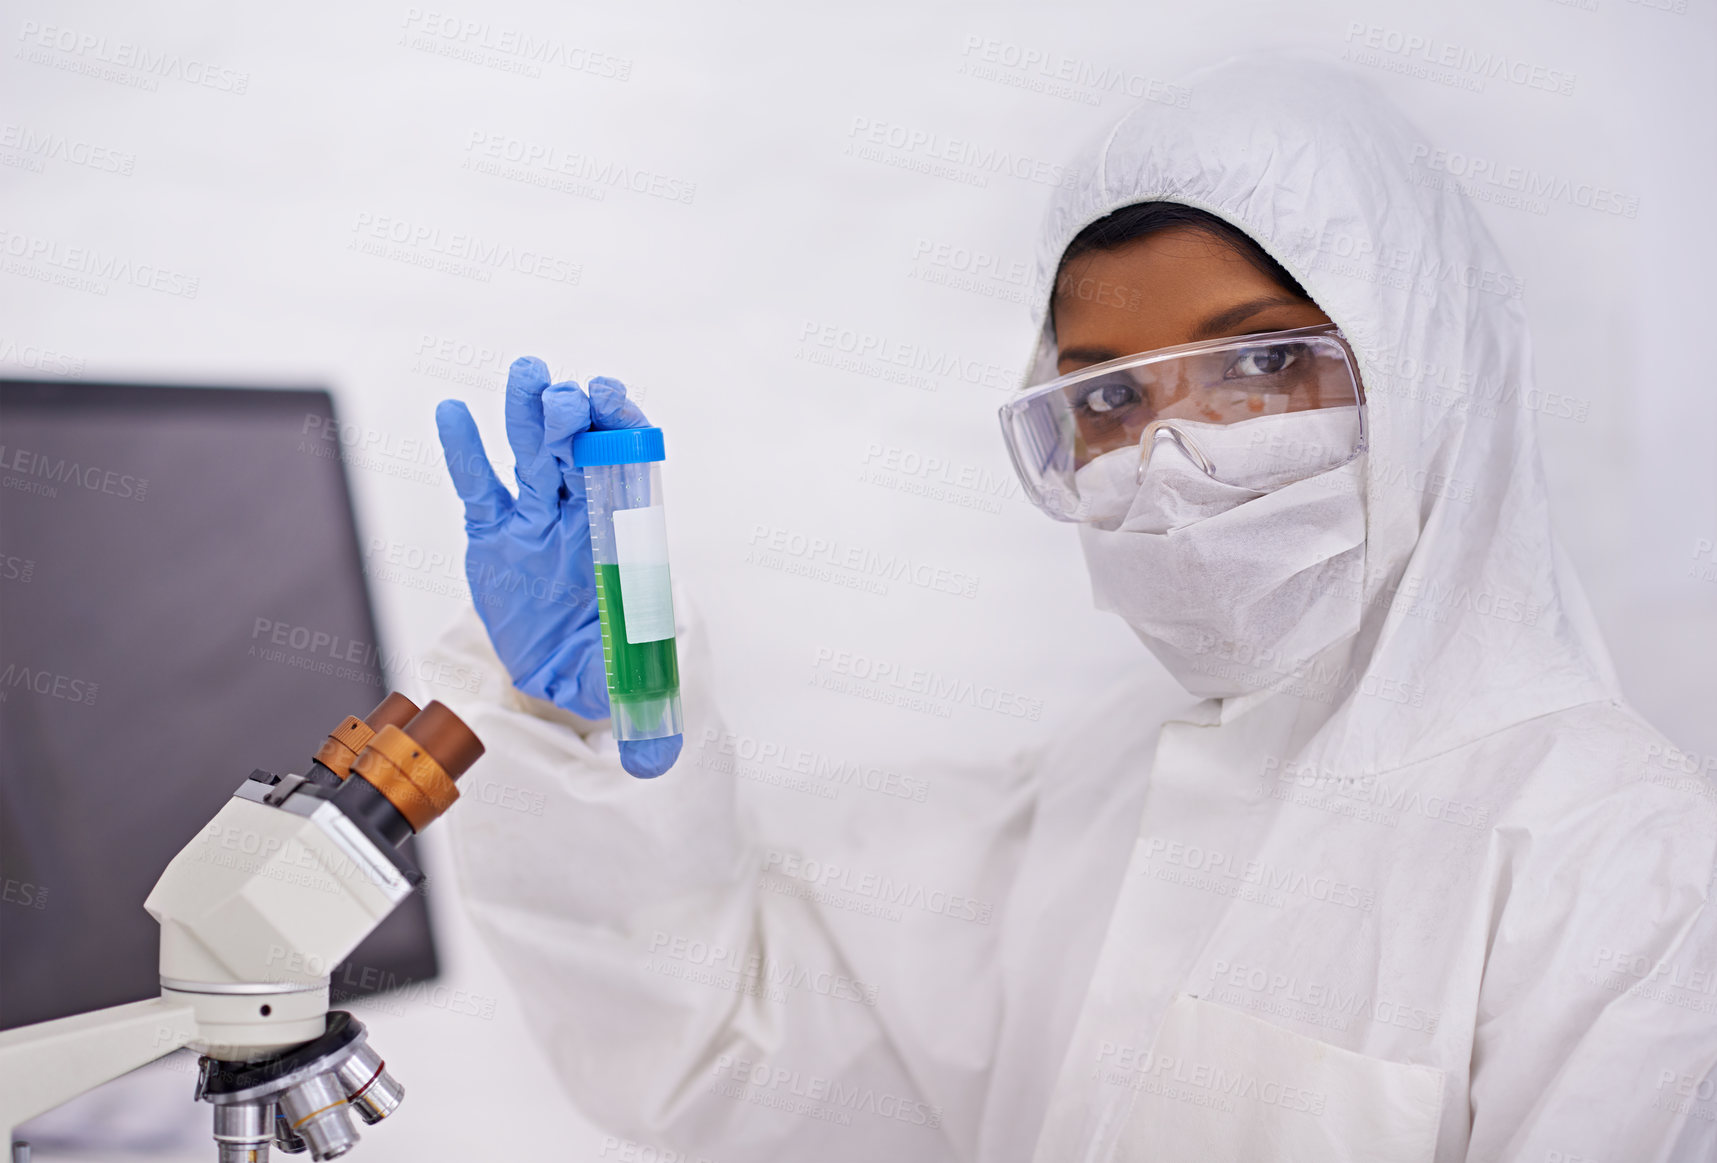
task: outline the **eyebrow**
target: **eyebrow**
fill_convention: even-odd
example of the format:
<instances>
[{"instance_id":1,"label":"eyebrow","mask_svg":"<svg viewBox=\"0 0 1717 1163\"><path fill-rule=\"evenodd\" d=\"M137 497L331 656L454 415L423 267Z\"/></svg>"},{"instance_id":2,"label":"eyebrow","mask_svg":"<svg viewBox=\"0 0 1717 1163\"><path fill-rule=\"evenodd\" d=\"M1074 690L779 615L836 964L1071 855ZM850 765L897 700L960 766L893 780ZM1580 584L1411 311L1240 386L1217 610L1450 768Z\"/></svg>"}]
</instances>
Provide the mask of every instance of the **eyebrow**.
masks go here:
<instances>
[{"instance_id":1,"label":"eyebrow","mask_svg":"<svg viewBox=\"0 0 1717 1163\"><path fill-rule=\"evenodd\" d=\"M1195 340L1200 340L1224 336L1254 316L1274 307L1300 305L1304 301L1298 298L1284 295L1270 295L1246 302L1209 317L1196 326L1191 333Z\"/></svg>"},{"instance_id":2,"label":"eyebrow","mask_svg":"<svg viewBox=\"0 0 1717 1163\"><path fill-rule=\"evenodd\" d=\"M1188 343L1235 334L1236 329L1256 315L1274 307L1303 305L1304 300L1286 295L1270 295L1244 302L1204 319L1191 330ZM1090 364L1106 362L1133 353L1116 353L1103 348L1074 348L1058 352L1058 361L1072 361Z\"/></svg>"}]
</instances>

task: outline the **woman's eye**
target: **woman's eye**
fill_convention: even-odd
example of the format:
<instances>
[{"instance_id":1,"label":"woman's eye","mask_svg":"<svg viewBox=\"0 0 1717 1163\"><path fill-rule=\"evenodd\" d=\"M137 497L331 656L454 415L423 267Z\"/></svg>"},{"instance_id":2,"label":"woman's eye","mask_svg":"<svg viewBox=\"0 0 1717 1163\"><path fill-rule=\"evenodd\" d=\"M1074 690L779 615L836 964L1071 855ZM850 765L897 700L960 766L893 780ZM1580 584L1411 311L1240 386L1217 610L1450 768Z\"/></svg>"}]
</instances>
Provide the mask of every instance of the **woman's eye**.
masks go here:
<instances>
[{"instance_id":1,"label":"woman's eye","mask_svg":"<svg viewBox=\"0 0 1717 1163\"><path fill-rule=\"evenodd\" d=\"M1299 352L1291 346L1280 345L1245 349L1237 355L1228 372L1228 378L1242 378L1277 375L1296 362Z\"/></svg>"},{"instance_id":2,"label":"woman's eye","mask_svg":"<svg viewBox=\"0 0 1717 1163\"><path fill-rule=\"evenodd\" d=\"M1082 406L1095 413L1108 413L1140 402L1139 394L1131 384L1120 380L1108 380L1099 382L1086 391L1081 400Z\"/></svg>"}]
</instances>

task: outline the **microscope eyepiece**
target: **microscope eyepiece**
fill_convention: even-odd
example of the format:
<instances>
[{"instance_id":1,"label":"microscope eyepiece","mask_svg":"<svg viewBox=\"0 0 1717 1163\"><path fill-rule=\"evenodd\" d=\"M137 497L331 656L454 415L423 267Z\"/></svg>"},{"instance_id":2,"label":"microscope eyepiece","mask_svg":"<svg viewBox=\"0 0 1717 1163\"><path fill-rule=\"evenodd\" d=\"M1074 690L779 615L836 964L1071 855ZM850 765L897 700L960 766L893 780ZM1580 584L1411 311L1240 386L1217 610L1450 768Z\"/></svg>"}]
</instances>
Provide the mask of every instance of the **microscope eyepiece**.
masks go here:
<instances>
[{"instance_id":1,"label":"microscope eyepiece","mask_svg":"<svg viewBox=\"0 0 1717 1163\"><path fill-rule=\"evenodd\" d=\"M375 788L414 832L419 832L450 807L460 794L454 783L485 751L475 734L446 706L434 700L401 728L390 724L380 729L351 764L350 773ZM352 789L348 786L341 789L342 796Z\"/></svg>"},{"instance_id":2,"label":"microscope eyepiece","mask_svg":"<svg viewBox=\"0 0 1717 1163\"><path fill-rule=\"evenodd\" d=\"M456 780L468 770L485 751L484 746L471 729L440 701L431 701L403 727L403 732L432 755L451 779Z\"/></svg>"},{"instance_id":3,"label":"microscope eyepiece","mask_svg":"<svg viewBox=\"0 0 1717 1163\"><path fill-rule=\"evenodd\" d=\"M329 734L314 756L315 762L323 765L342 781L347 778L353 762L384 726L403 727L421 712L412 700L397 692L391 692L363 720L350 715Z\"/></svg>"}]
</instances>

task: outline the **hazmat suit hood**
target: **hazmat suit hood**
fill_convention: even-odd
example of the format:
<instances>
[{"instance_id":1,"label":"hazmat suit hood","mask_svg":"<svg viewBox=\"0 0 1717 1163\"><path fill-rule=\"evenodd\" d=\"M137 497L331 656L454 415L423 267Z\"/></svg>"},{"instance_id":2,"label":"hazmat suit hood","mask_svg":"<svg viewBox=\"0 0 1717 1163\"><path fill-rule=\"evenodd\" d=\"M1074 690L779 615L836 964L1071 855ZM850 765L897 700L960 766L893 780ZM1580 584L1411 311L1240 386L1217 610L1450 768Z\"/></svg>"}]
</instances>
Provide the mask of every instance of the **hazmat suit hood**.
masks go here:
<instances>
[{"instance_id":1,"label":"hazmat suit hood","mask_svg":"<svg viewBox=\"0 0 1717 1163\"><path fill-rule=\"evenodd\" d=\"M1119 208L1145 201L1173 201L1216 214L1244 231L1289 272L1342 330L1356 355L1367 402L1370 447L1361 465L1365 532L1358 635L1314 664L1319 674L1286 674L1271 689L1225 700L1225 721L1300 680L1340 694L1322 740L1368 770L1395 768L1533 717L1612 695L1613 674L1581 591L1554 542L1530 401L1537 399L1520 281L1507 267L1474 208L1460 192L1414 181L1429 141L1363 82L1330 67L1271 58L1231 60L1194 76L1195 107L1144 103L1081 152L1047 212L1038 255L1038 337L1030 383L1053 378L1056 352L1048 298L1062 253L1081 229Z\"/></svg>"}]
</instances>

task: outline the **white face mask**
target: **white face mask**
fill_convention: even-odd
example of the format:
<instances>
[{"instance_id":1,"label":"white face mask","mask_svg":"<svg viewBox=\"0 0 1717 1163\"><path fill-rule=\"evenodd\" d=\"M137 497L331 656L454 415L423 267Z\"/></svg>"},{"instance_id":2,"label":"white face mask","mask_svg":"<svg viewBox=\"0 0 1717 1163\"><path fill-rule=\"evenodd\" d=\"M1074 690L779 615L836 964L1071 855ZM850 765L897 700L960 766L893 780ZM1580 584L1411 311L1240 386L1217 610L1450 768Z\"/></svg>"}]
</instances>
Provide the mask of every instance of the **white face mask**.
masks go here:
<instances>
[{"instance_id":1,"label":"white face mask","mask_svg":"<svg viewBox=\"0 0 1717 1163\"><path fill-rule=\"evenodd\" d=\"M1215 481L1170 442L1160 442L1140 480L1138 451L1130 448L1104 454L1078 470L1077 485L1092 518L1079 528L1097 607L1120 615L1189 692L1202 697L1231 697L1267 688L1291 678L1297 668L1358 631L1362 604L1359 580L1364 551L1363 458L1299 481L1270 488L1270 465L1261 458L1254 471L1231 479L1250 479L1263 487L1247 488ZM1246 427L1279 426L1284 440L1305 435L1321 422L1315 411L1248 420ZM1198 425L1194 440L1206 446L1224 435L1216 426ZM1247 447L1268 448L1252 432Z\"/></svg>"}]
</instances>

